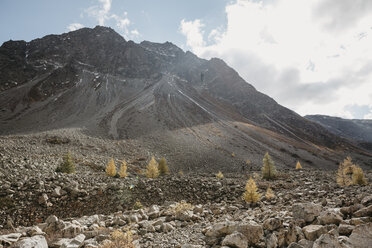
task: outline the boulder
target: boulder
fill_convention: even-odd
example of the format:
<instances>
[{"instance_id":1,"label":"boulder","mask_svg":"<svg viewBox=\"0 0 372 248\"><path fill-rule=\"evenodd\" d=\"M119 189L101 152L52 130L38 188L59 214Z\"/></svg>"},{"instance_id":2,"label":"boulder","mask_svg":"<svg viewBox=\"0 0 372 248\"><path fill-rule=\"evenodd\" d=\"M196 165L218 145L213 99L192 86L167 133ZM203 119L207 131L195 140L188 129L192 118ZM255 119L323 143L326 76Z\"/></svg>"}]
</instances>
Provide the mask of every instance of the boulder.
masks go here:
<instances>
[{"instance_id":1,"label":"boulder","mask_svg":"<svg viewBox=\"0 0 372 248\"><path fill-rule=\"evenodd\" d=\"M159 217L160 211L159 207L157 205L153 205L149 208L148 212L148 216L151 220L152 219Z\"/></svg>"},{"instance_id":2,"label":"boulder","mask_svg":"<svg viewBox=\"0 0 372 248\"><path fill-rule=\"evenodd\" d=\"M10 233L12 234L1 235L0 238L0 244L2 243L11 244L17 242L22 235L21 233Z\"/></svg>"},{"instance_id":3,"label":"boulder","mask_svg":"<svg viewBox=\"0 0 372 248\"><path fill-rule=\"evenodd\" d=\"M372 217L372 205L369 206L364 208L363 208L359 210L354 213L353 214L354 217Z\"/></svg>"},{"instance_id":4,"label":"boulder","mask_svg":"<svg viewBox=\"0 0 372 248\"><path fill-rule=\"evenodd\" d=\"M83 246L85 238L85 236L84 234L80 234L75 237L76 238L70 239L66 242L62 244L61 248L79 248Z\"/></svg>"},{"instance_id":5,"label":"boulder","mask_svg":"<svg viewBox=\"0 0 372 248\"><path fill-rule=\"evenodd\" d=\"M237 228L237 224L236 222L226 221L224 222L217 223L212 226L209 228L208 229L205 234L208 237L217 237L215 238L223 237L227 235L232 234Z\"/></svg>"},{"instance_id":6,"label":"boulder","mask_svg":"<svg viewBox=\"0 0 372 248\"><path fill-rule=\"evenodd\" d=\"M322 234L314 243L313 248L342 248L342 247L338 241L338 240L335 236L328 234Z\"/></svg>"},{"instance_id":7,"label":"boulder","mask_svg":"<svg viewBox=\"0 0 372 248\"><path fill-rule=\"evenodd\" d=\"M336 210L332 209L328 209L328 210L321 212L318 218L319 223L323 225L332 224L340 224L343 219L340 212Z\"/></svg>"},{"instance_id":8,"label":"boulder","mask_svg":"<svg viewBox=\"0 0 372 248\"><path fill-rule=\"evenodd\" d=\"M235 232L231 234L226 236L223 240L222 243L223 246L226 246L238 248L247 248L248 246L248 241L246 237L246 236L239 232Z\"/></svg>"},{"instance_id":9,"label":"boulder","mask_svg":"<svg viewBox=\"0 0 372 248\"><path fill-rule=\"evenodd\" d=\"M292 206L293 218L296 219L302 219L309 223L310 222L311 222L319 215L322 208L322 206L318 204L310 203L297 203Z\"/></svg>"},{"instance_id":10,"label":"boulder","mask_svg":"<svg viewBox=\"0 0 372 248\"><path fill-rule=\"evenodd\" d=\"M283 222L283 220L279 218L268 218L270 219L266 219L263 224L263 228L266 230L272 231L277 229L281 227Z\"/></svg>"},{"instance_id":11,"label":"boulder","mask_svg":"<svg viewBox=\"0 0 372 248\"><path fill-rule=\"evenodd\" d=\"M278 239L275 233L270 233L272 234L269 234L266 240L266 247L269 248L274 248L278 247Z\"/></svg>"},{"instance_id":12,"label":"boulder","mask_svg":"<svg viewBox=\"0 0 372 248\"><path fill-rule=\"evenodd\" d=\"M327 228L321 225L309 225L304 227L303 226L302 230L307 240L314 241L323 234L327 233Z\"/></svg>"},{"instance_id":13,"label":"boulder","mask_svg":"<svg viewBox=\"0 0 372 248\"><path fill-rule=\"evenodd\" d=\"M11 247L18 248L48 248L48 245L46 240L44 236L39 235L31 237L25 238L24 238L20 240Z\"/></svg>"},{"instance_id":14,"label":"boulder","mask_svg":"<svg viewBox=\"0 0 372 248\"><path fill-rule=\"evenodd\" d=\"M243 223L238 225L237 227L237 231L243 234L247 237L249 245L253 245L258 243L261 238L263 238L263 236L264 234L262 225L258 224L257 223L253 221L249 221L248 223Z\"/></svg>"},{"instance_id":15,"label":"boulder","mask_svg":"<svg viewBox=\"0 0 372 248\"><path fill-rule=\"evenodd\" d=\"M338 228L338 231L340 235L350 235L352 232L354 228L354 226L353 225L341 224L340 224Z\"/></svg>"},{"instance_id":16,"label":"boulder","mask_svg":"<svg viewBox=\"0 0 372 248\"><path fill-rule=\"evenodd\" d=\"M351 235L350 236L350 240L351 244L355 247L362 248L370 248L372 243L372 223L367 223L369 224L360 225L354 228Z\"/></svg>"},{"instance_id":17,"label":"boulder","mask_svg":"<svg viewBox=\"0 0 372 248\"><path fill-rule=\"evenodd\" d=\"M361 204L365 205L366 206L370 205L371 203L372 205L372 195L371 195L364 197L361 202Z\"/></svg>"}]
</instances>

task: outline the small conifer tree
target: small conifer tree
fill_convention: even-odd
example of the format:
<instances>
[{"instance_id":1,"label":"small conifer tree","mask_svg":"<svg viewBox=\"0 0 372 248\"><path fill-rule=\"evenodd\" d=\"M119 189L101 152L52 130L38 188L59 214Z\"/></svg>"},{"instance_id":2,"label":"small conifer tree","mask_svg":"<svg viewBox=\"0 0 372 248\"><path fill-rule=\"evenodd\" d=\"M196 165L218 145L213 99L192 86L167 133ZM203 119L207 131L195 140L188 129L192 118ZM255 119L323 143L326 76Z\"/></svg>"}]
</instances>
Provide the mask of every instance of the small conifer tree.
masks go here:
<instances>
[{"instance_id":1,"label":"small conifer tree","mask_svg":"<svg viewBox=\"0 0 372 248\"><path fill-rule=\"evenodd\" d=\"M355 185L366 185L367 183L367 181L364 175L364 173L362 169L359 166L355 165L356 166L353 166L352 183Z\"/></svg>"},{"instance_id":2,"label":"small conifer tree","mask_svg":"<svg viewBox=\"0 0 372 248\"><path fill-rule=\"evenodd\" d=\"M232 152L231 156L234 157L236 156L234 152Z\"/></svg>"},{"instance_id":3,"label":"small conifer tree","mask_svg":"<svg viewBox=\"0 0 372 248\"><path fill-rule=\"evenodd\" d=\"M275 195L273 191L270 187L268 187L265 195L265 198L268 200L275 198Z\"/></svg>"},{"instance_id":4,"label":"small conifer tree","mask_svg":"<svg viewBox=\"0 0 372 248\"><path fill-rule=\"evenodd\" d=\"M106 167L106 174L109 176L114 177L116 174L116 168L115 163L113 158L111 158Z\"/></svg>"},{"instance_id":5,"label":"small conifer tree","mask_svg":"<svg viewBox=\"0 0 372 248\"><path fill-rule=\"evenodd\" d=\"M245 189L245 191L243 194L243 199L248 203L255 203L259 200L261 196L257 191L257 187L255 181L254 181L251 176L250 178L247 182Z\"/></svg>"},{"instance_id":6,"label":"small conifer tree","mask_svg":"<svg viewBox=\"0 0 372 248\"><path fill-rule=\"evenodd\" d=\"M153 156L149 163L146 169L146 177L149 178L157 178L159 175L158 163L156 161L154 157Z\"/></svg>"},{"instance_id":7,"label":"small conifer tree","mask_svg":"<svg viewBox=\"0 0 372 248\"><path fill-rule=\"evenodd\" d=\"M222 172L220 170L216 175L216 176L218 179L222 179L224 176Z\"/></svg>"},{"instance_id":8,"label":"small conifer tree","mask_svg":"<svg viewBox=\"0 0 372 248\"><path fill-rule=\"evenodd\" d=\"M123 159L121 166L118 173L121 178L124 178L128 176L127 169L127 164L125 160Z\"/></svg>"},{"instance_id":9,"label":"small conifer tree","mask_svg":"<svg viewBox=\"0 0 372 248\"><path fill-rule=\"evenodd\" d=\"M299 161L297 161L296 166L296 170L298 170L302 169L302 167Z\"/></svg>"},{"instance_id":10,"label":"small conifer tree","mask_svg":"<svg viewBox=\"0 0 372 248\"><path fill-rule=\"evenodd\" d=\"M63 162L57 167L56 172L60 172L69 174L74 173L75 173L75 165L74 163L70 152L69 152L63 156Z\"/></svg>"},{"instance_id":11,"label":"small conifer tree","mask_svg":"<svg viewBox=\"0 0 372 248\"><path fill-rule=\"evenodd\" d=\"M276 169L274 165L274 161L273 161L268 153L267 151L263 159L262 176L265 179L273 179L275 178L277 173L276 174Z\"/></svg>"},{"instance_id":12,"label":"small conifer tree","mask_svg":"<svg viewBox=\"0 0 372 248\"><path fill-rule=\"evenodd\" d=\"M351 157L347 157L343 162L339 164L339 167L337 173L337 178L336 180L338 185L342 187L344 186L348 186L352 184L352 181L349 175L351 172L352 174L352 166L353 166Z\"/></svg>"},{"instance_id":13,"label":"small conifer tree","mask_svg":"<svg viewBox=\"0 0 372 248\"><path fill-rule=\"evenodd\" d=\"M158 168L159 170L160 175L167 175L169 174L169 170L166 159L163 157L162 157L159 162Z\"/></svg>"}]
</instances>

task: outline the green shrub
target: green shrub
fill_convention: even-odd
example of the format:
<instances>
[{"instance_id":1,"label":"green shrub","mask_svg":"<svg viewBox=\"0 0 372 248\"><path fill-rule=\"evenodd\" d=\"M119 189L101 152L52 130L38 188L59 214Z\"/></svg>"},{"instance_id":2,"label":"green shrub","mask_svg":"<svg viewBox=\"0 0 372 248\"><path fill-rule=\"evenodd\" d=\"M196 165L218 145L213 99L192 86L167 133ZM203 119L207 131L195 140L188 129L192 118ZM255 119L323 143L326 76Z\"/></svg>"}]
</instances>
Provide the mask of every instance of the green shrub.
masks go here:
<instances>
[{"instance_id":1,"label":"green shrub","mask_svg":"<svg viewBox=\"0 0 372 248\"><path fill-rule=\"evenodd\" d=\"M275 178L277 174L276 169L274 165L274 161L273 161L267 151L263 159L262 176L265 179L269 179L267 180L273 179Z\"/></svg>"},{"instance_id":2,"label":"green shrub","mask_svg":"<svg viewBox=\"0 0 372 248\"><path fill-rule=\"evenodd\" d=\"M75 173L76 168L71 155L69 151L63 158L63 162L57 167L56 172L60 172L69 174L74 173Z\"/></svg>"},{"instance_id":3,"label":"green shrub","mask_svg":"<svg viewBox=\"0 0 372 248\"><path fill-rule=\"evenodd\" d=\"M160 159L158 166L158 168L160 175L167 175L169 174L169 170L166 159L164 157Z\"/></svg>"}]
</instances>

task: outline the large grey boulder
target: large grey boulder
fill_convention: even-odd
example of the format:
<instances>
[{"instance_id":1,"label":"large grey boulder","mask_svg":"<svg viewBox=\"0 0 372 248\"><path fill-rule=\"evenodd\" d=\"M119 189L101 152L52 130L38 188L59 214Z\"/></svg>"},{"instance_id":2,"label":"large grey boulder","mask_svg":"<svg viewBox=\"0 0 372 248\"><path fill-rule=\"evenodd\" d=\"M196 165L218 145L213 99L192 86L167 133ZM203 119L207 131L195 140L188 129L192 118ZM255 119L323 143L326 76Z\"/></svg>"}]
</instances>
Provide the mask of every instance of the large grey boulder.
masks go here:
<instances>
[{"instance_id":1,"label":"large grey boulder","mask_svg":"<svg viewBox=\"0 0 372 248\"><path fill-rule=\"evenodd\" d=\"M215 238L223 237L227 235L232 234L237 228L237 224L236 222L226 221L224 222L220 222L215 224L208 229L205 234L208 237L217 237Z\"/></svg>"},{"instance_id":2,"label":"large grey boulder","mask_svg":"<svg viewBox=\"0 0 372 248\"><path fill-rule=\"evenodd\" d=\"M314 241L323 234L327 233L327 228L321 225L309 225L304 227L303 226L302 230L307 240Z\"/></svg>"},{"instance_id":3,"label":"large grey boulder","mask_svg":"<svg viewBox=\"0 0 372 248\"><path fill-rule=\"evenodd\" d=\"M264 234L262 225L258 224L257 223L253 221L249 221L249 222L242 223L237 226L237 231L243 234L247 237L249 245L254 245L258 243L260 239L262 239Z\"/></svg>"},{"instance_id":4,"label":"large grey boulder","mask_svg":"<svg viewBox=\"0 0 372 248\"><path fill-rule=\"evenodd\" d=\"M341 215L341 213L335 209L328 209L328 210L321 212L318 218L319 223L323 225L332 224L339 224L342 222L343 218Z\"/></svg>"},{"instance_id":5,"label":"large grey boulder","mask_svg":"<svg viewBox=\"0 0 372 248\"><path fill-rule=\"evenodd\" d=\"M72 239L70 239L64 243L62 244L61 248L79 248L83 246L85 238L85 235L83 234L79 234L79 235Z\"/></svg>"},{"instance_id":6,"label":"large grey boulder","mask_svg":"<svg viewBox=\"0 0 372 248\"><path fill-rule=\"evenodd\" d=\"M353 214L354 217L372 217L372 205L369 206L364 208L363 208L359 210L354 213Z\"/></svg>"},{"instance_id":7,"label":"large grey boulder","mask_svg":"<svg viewBox=\"0 0 372 248\"><path fill-rule=\"evenodd\" d=\"M335 236L328 234L322 234L314 243L313 248L342 248L342 247L338 241L338 240Z\"/></svg>"},{"instance_id":8,"label":"large grey boulder","mask_svg":"<svg viewBox=\"0 0 372 248\"><path fill-rule=\"evenodd\" d=\"M11 247L18 248L48 248L48 245L46 240L44 236L39 235L31 237L25 238L24 238L20 240Z\"/></svg>"},{"instance_id":9,"label":"large grey boulder","mask_svg":"<svg viewBox=\"0 0 372 248\"><path fill-rule=\"evenodd\" d=\"M370 248L372 243L372 223L367 223L369 224L360 225L354 228L351 235L350 236L350 240L351 244L355 247L362 248Z\"/></svg>"},{"instance_id":10,"label":"large grey boulder","mask_svg":"<svg viewBox=\"0 0 372 248\"><path fill-rule=\"evenodd\" d=\"M270 219L266 219L263 224L263 228L266 230L272 231L277 229L281 227L283 222L284 221L280 218L268 218Z\"/></svg>"},{"instance_id":11,"label":"large grey boulder","mask_svg":"<svg viewBox=\"0 0 372 248\"><path fill-rule=\"evenodd\" d=\"M248 241L246 237L246 236L239 232L235 232L231 234L226 236L222 242L222 245L225 246L233 247L238 248L247 248L248 246Z\"/></svg>"},{"instance_id":12,"label":"large grey boulder","mask_svg":"<svg viewBox=\"0 0 372 248\"><path fill-rule=\"evenodd\" d=\"M304 222L311 222L320 214L322 207L321 205L312 203L297 203L292 206L293 218L296 219L302 219L306 221Z\"/></svg>"},{"instance_id":13,"label":"large grey boulder","mask_svg":"<svg viewBox=\"0 0 372 248\"><path fill-rule=\"evenodd\" d=\"M0 238L0 244L2 243L11 244L17 242L22 235L21 233L10 233L12 234L1 235Z\"/></svg>"}]
</instances>

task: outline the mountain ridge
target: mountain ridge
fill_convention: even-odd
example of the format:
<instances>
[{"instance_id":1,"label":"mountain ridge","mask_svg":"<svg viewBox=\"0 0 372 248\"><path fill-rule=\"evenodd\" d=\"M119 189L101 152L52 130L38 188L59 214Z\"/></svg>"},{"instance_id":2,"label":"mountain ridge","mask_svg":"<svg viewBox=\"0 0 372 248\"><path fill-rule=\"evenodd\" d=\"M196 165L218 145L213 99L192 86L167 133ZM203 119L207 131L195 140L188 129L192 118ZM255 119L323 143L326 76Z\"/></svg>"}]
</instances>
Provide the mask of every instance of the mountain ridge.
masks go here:
<instances>
[{"instance_id":1,"label":"mountain ridge","mask_svg":"<svg viewBox=\"0 0 372 248\"><path fill-rule=\"evenodd\" d=\"M333 167L345 152L354 154L361 160L369 154L348 141L329 132L323 127L278 104L275 100L258 91L242 79L237 72L220 59L214 58L209 60L201 59L190 52L186 52L169 42L161 44L144 41L139 44L126 40L110 28L98 26L92 29L86 28L60 35L50 35L28 42L17 41L4 43L0 49L0 66L2 70L0 77L0 126L2 135L44 131L65 128L83 128L85 133L115 139L130 141L135 140L144 145L143 152L153 152L168 156L176 163L185 164L184 157L178 159L174 148L197 154L191 163L193 168L198 168L202 164L217 163L216 167L235 170L249 157L258 164L264 152L269 150L283 166L288 166L297 156L325 167ZM235 165L231 169L225 163ZM237 154L236 159L230 154ZM159 142L165 146L158 147Z\"/></svg>"}]
</instances>

